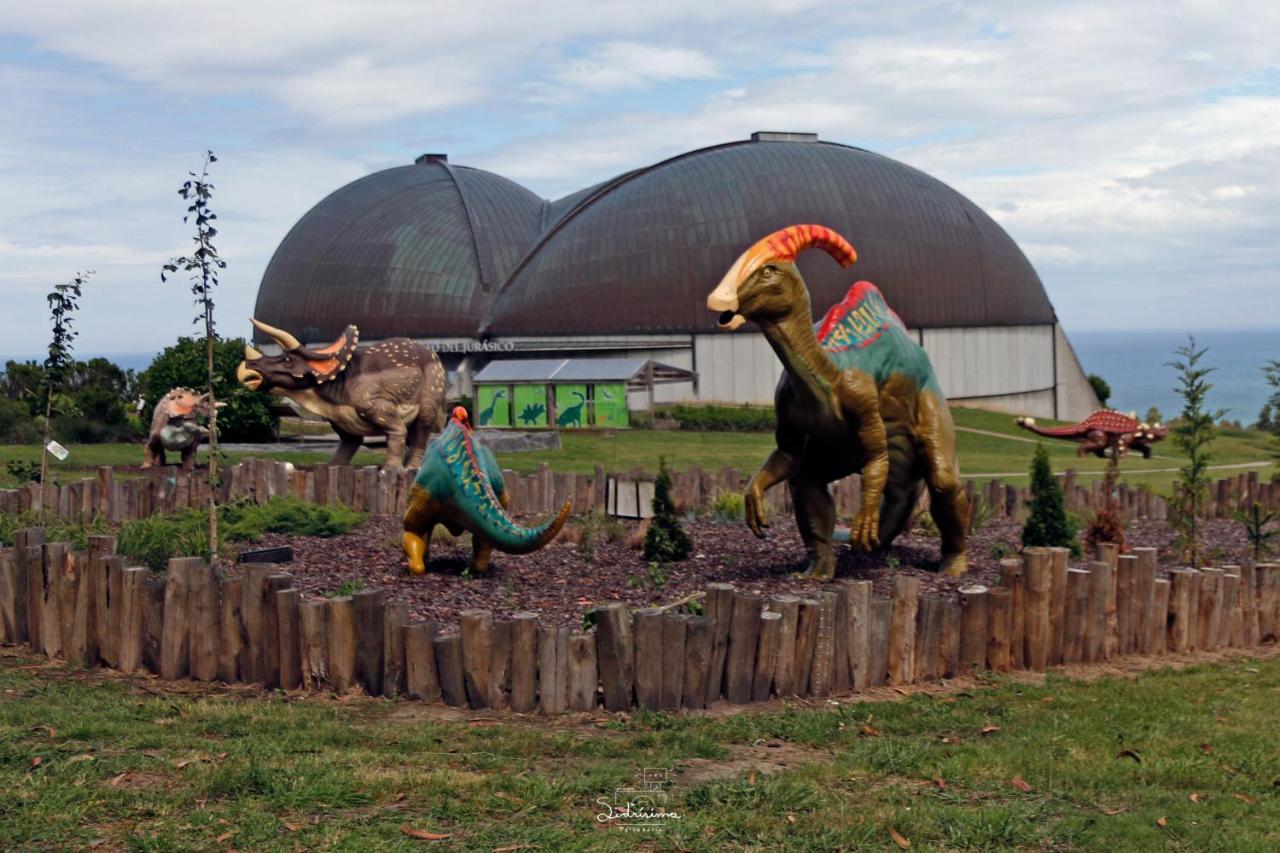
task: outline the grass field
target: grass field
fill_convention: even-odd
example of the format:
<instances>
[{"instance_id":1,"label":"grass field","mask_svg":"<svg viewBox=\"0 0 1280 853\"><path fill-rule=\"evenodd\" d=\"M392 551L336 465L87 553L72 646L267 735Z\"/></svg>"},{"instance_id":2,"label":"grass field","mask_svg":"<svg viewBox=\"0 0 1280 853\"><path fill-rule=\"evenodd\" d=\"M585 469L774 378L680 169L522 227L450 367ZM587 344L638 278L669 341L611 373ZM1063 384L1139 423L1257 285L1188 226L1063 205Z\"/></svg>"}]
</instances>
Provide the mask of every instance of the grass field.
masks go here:
<instances>
[{"instance_id":1,"label":"grass field","mask_svg":"<svg viewBox=\"0 0 1280 853\"><path fill-rule=\"evenodd\" d=\"M622 430L610 433L563 431L560 451L500 454L502 466L524 472L535 470L543 461L556 470L590 473L598 463L612 470L653 469L661 456L676 470L697 464L714 471L727 465L749 473L757 469L774 446L772 433L661 432L644 430ZM958 431L958 444L962 474L985 480L994 475L1011 482L1025 481L1035 443L1034 436L1016 427L1009 415L959 408L953 410ZM66 479L91 475L99 465L138 465L142 451L136 444L76 445L66 463L51 462L57 476ZM1258 469L1264 477L1270 477L1269 439L1258 432L1225 430L1213 447L1215 465L1267 463ZM1133 486L1144 482L1157 491L1167 493L1180 461L1171 440L1159 444L1151 461L1133 455L1123 462L1123 474ZM1074 443L1046 440L1055 470L1078 469L1083 479L1101 476L1106 462L1092 457L1083 460L1074 456ZM0 446L0 486L13 484L3 466L11 459L39 459L39 448L32 446ZM327 461L328 453L294 451L272 454L277 458L301 465ZM382 451L368 450L358 453L355 464L381 464ZM1213 472L1215 477L1238 473L1244 468L1223 468ZM228 454L233 461L247 454Z\"/></svg>"},{"instance_id":2,"label":"grass field","mask_svg":"<svg viewBox=\"0 0 1280 853\"><path fill-rule=\"evenodd\" d=\"M550 723L543 721L441 720L415 704L359 699L347 702L277 695L254 699L216 689L189 695L151 693L139 683L79 672L5 654L0 669L0 849L411 849L424 843L405 831L435 834L443 850L891 849L963 849L1271 851L1280 848L1280 755L1273 742L1280 660L1246 658L1086 683L1051 675L1043 685L1002 681L946 696L916 695L896 701L693 717L652 714ZM647 833L633 833L596 820L617 789L634 786L645 767L669 771L664 810L680 815Z\"/></svg>"}]
</instances>

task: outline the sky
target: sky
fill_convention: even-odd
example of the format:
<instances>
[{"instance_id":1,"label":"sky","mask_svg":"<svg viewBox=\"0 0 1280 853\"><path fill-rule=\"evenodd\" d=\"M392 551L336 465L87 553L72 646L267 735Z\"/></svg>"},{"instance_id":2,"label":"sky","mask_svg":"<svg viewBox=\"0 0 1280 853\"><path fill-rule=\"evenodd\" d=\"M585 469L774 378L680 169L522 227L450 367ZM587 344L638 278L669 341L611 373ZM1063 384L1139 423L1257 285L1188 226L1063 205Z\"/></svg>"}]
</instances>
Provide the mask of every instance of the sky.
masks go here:
<instances>
[{"instance_id":1,"label":"sky","mask_svg":"<svg viewBox=\"0 0 1280 853\"><path fill-rule=\"evenodd\" d=\"M1034 264L1067 331L1129 328L1196 329L1280 326L1280 2L854 2L827 4L790 0L591 2L425 2L61 0L7 5L0 30L0 315L8 321L4 356L39 354L48 344L47 290L81 270L94 269L78 318L81 354L153 351L192 329L193 305L183 280L160 283L161 264L191 248L178 187L211 147L219 250L228 264L216 297L223 334L245 335L262 271L291 224L330 191L372 171L410 163L419 153L447 151L451 162L493 170L549 199L692 148L745 138L756 129L801 131L886 154L936 176L982 206L1013 236Z\"/></svg>"}]
</instances>

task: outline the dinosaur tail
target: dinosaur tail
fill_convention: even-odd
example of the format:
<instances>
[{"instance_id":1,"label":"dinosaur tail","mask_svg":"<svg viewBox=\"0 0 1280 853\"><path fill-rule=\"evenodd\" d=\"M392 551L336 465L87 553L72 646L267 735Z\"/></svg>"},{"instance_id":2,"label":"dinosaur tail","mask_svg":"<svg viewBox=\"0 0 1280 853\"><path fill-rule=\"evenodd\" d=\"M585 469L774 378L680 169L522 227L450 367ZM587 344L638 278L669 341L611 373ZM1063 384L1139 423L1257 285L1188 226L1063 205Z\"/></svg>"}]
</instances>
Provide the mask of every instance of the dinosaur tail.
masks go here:
<instances>
[{"instance_id":1,"label":"dinosaur tail","mask_svg":"<svg viewBox=\"0 0 1280 853\"><path fill-rule=\"evenodd\" d=\"M1019 417L1014 421L1017 425L1034 433L1048 437L1074 437L1080 435L1082 430L1082 424L1067 426L1046 428L1037 425L1034 418L1028 417Z\"/></svg>"},{"instance_id":2,"label":"dinosaur tail","mask_svg":"<svg viewBox=\"0 0 1280 853\"><path fill-rule=\"evenodd\" d=\"M502 552L512 554L523 554L538 550L556 537L569 517L572 502L566 501L557 515L534 527L524 527L515 522L503 509L490 490L485 489L490 499L479 502L480 506L466 508L474 525L474 532L478 532Z\"/></svg>"}]
</instances>

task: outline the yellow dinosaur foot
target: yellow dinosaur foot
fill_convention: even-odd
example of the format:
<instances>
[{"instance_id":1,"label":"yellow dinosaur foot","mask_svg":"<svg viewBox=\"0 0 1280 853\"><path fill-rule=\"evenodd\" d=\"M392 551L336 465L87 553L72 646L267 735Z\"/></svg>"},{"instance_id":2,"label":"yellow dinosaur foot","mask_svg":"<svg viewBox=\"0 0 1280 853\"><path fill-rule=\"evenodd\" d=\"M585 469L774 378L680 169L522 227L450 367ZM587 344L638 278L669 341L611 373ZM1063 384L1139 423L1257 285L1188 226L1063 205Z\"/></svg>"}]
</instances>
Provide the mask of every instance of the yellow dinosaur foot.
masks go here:
<instances>
[{"instance_id":1,"label":"yellow dinosaur foot","mask_svg":"<svg viewBox=\"0 0 1280 853\"><path fill-rule=\"evenodd\" d=\"M812 558L804 572L798 574L802 578L824 581L832 580L835 575L836 560L833 553L829 552L825 555Z\"/></svg>"},{"instance_id":2,"label":"yellow dinosaur foot","mask_svg":"<svg viewBox=\"0 0 1280 853\"><path fill-rule=\"evenodd\" d=\"M968 565L967 558L967 554L962 552L945 557L941 565L940 570L944 575L952 577L960 577L966 573Z\"/></svg>"},{"instance_id":3,"label":"yellow dinosaur foot","mask_svg":"<svg viewBox=\"0 0 1280 853\"><path fill-rule=\"evenodd\" d=\"M409 531L405 531L402 538L402 543L408 559L408 572L417 575L425 573L425 557L427 545L423 537Z\"/></svg>"}]
</instances>

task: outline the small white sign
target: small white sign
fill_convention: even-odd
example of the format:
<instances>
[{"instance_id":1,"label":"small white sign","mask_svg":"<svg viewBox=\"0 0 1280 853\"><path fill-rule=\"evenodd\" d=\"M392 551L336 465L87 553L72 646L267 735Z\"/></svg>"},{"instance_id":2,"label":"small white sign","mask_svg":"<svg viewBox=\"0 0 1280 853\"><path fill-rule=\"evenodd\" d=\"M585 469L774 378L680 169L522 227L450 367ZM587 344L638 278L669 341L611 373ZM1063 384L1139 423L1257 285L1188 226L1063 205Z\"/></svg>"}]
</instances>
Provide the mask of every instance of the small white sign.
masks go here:
<instances>
[{"instance_id":1,"label":"small white sign","mask_svg":"<svg viewBox=\"0 0 1280 853\"><path fill-rule=\"evenodd\" d=\"M50 440L46 447L48 451L60 461L64 461L68 457L69 452L66 448L56 441Z\"/></svg>"}]
</instances>

